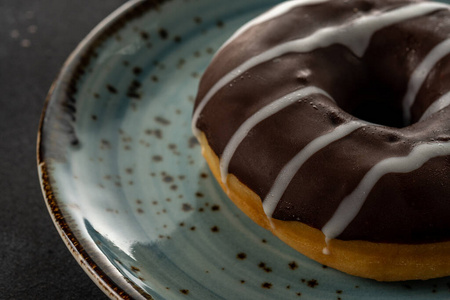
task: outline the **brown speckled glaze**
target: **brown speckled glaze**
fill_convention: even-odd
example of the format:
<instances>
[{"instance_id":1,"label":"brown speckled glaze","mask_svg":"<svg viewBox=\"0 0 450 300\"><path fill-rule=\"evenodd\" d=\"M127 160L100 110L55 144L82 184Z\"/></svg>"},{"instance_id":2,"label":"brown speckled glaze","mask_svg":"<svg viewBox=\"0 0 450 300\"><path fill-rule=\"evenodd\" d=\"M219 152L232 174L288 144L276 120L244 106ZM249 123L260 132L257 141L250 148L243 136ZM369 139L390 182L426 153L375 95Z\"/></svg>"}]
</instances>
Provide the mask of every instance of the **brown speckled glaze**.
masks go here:
<instances>
[{"instance_id":1,"label":"brown speckled glaze","mask_svg":"<svg viewBox=\"0 0 450 300\"><path fill-rule=\"evenodd\" d=\"M200 5L211 6L211 0L177 1L166 2L160 9L150 1L132 5L126 11L139 9L135 17L124 17L125 11L102 24L102 28L110 28L109 23L120 24L107 35L101 30L84 42L63 70L56 83L56 90L50 92L47 107L41 122L39 160L45 198L61 236L83 268L111 298L120 299L162 298L173 299L249 299L248 293L270 299L300 299L325 293L333 298L338 287L345 298L359 289L365 293L377 286L335 275L331 269L324 269L301 256L243 216L223 195L200 157L199 146L188 127L198 76L222 41L237 24L235 17L244 22L248 17L229 11L229 4L218 1L224 14L203 14L203 10L195 10ZM433 281L437 288L412 284L411 295L418 290L436 290L438 295L446 290L445 281ZM169 24L176 12L187 15L182 31ZM172 97L161 96L174 81L185 83L173 90L179 94ZM108 56L126 48L130 45L139 45L141 52ZM171 58L155 55L161 45L174 51ZM307 282L314 279L319 283L315 288L308 287ZM158 32L163 27L168 37L163 40ZM80 62L77 54L85 55L88 50L92 52ZM199 38L202 42L192 46L191 38ZM235 1L234 5L247 6L249 2ZM395 286L394 290L410 291L402 286ZM169 10L173 5L187 10ZM260 0L253 2L261 9ZM72 103L67 98L67 93L73 97ZM218 5L214 5L214 13L218 12Z\"/></svg>"},{"instance_id":2,"label":"brown speckled glaze","mask_svg":"<svg viewBox=\"0 0 450 300\"><path fill-rule=\"evenodd\" d=\"M65 65L75 65L73 69L64 71L56 80L49 92L43 110L38 132L37 159L41 178L43 193L50 212L68 248L72 250L75 257L79 255L82 259L77 260L86 272L96 279L96 283L110 298L131 299L133 298L125 291L109 276L101 269L85 250L68 224L62 212L56 199L57 195L53 189L51 176L46 162L47 156L45 145L58 140L68 141L72 146L77 146L78 140L71 124L76 121L75 97L79 79L87 72L86 68L90 63L91 59L97 57L96 49L100 47L104 41L112 36L130 21L140 17L150 10L158 9L159 5L163 4L167 0L151 0L153 1L138 2L125 6L115 13L120 16L102 28L96 29L95 36L81 49L76 49L77 55L68 60ZM56 82L65 84L66 91L64 97L55 100L52 96ZM137 293L148 299L154 298L132 282L128 281ZM52 153L50 158L64 161L64 153ZM58 114L55 110L60 110L60 118L52 119L44 118L51 114ZM107 84L105 89L114 94L118 93L115 87ZM65 124L66 128L61 131L54 128L60 128L60 124ZM103 141L102 145L108 148L108 141ZM52 99L51 107L52 111L48 111L50 99ZM94 93L94 98L100 98L99 94ZM96 122L97 117L93 115L92 119ZM136 66L135 71L140 69Z\"/></svg>"}]
</instances>

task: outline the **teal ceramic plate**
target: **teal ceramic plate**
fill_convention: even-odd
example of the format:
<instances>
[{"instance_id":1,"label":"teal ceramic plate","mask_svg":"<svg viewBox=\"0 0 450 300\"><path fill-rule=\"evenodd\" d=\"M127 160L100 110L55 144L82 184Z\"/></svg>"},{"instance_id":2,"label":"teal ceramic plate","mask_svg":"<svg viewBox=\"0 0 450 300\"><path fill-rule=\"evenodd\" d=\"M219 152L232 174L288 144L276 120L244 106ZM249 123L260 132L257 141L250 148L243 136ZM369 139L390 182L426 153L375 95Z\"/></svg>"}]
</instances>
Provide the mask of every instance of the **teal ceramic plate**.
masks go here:
<instances>
[{"instance_id":1,"label":"teal ceramic plate","mask_svg":"<svg viewBox=\"0 0 450 300\"><path fill-rule=\"evenodd\" d=\"M199 77L217 49L237 27L279 1L271 0L221 1L203 0L173 0L169 1L131 1L107 18L84 40L67 61L49 94L42 119L38 148L39 171L45 198L51 215L63 239L77 260L87 273L111 298L186 299L450 299L450 278L419 282L381 283L349 276L305 258L253 223L228 200L211 175L190 130L190 120Z\"/></svg>"}]
</instances>

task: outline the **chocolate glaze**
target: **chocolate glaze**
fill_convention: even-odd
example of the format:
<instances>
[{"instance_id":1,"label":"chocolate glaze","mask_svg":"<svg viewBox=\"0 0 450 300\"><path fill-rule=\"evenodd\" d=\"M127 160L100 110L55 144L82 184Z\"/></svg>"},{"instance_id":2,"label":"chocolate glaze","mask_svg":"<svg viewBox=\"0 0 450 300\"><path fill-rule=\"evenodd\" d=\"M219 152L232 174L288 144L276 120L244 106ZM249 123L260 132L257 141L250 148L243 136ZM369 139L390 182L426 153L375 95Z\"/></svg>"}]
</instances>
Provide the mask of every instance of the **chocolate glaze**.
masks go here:
<instances>
[{"instance_id":1,"label":"chocolate glaze","mask_svg":"<svg viewBox=\"0 0 450 300\"><path fill-rule=\"evenodd\" d=\"M450 55L445 56L434 66L421 87L411 110L411 124L403 127L402 102L411 74L434 47L450 36L450 12L444 9L383 28L373 35L367 50L360 59L344 45L336 44L304 53L289 53L253 67L218 91L200 113L196 127L205 134L213 151L220 157L233 134L251 116L260 109L279 98L302 87L315 86L322 89L332 96L336 103L324 95L312 95L293 104L255 126L238 147L229 165L229 172L233 174L264 200L281 169L311 141L331 131L338 126L358 118L382 125L368 125L353 132L312 155L294 177L274 211L273 217L281 220L302 222L320 230L334 214L342 200L353 191L366 173L375 165L386 158L406 156L419 144L440 140L444 142L450 140L450 108L445 108L424 121L417 122L425 110L441 96L450 90L450 85L446 84L450 76ZM450 241L450 156L443 156L431 159L418 169L408 173L390 173L383 176L372 189L359 213L337 238L344 240L363 240L377 242L408 243ZM195 107L216 82L232 70L254 56L282 43L307 36L323 27L338 25L377 11L389 11L416 1L378 0L343 0L296 7L283 15L252 27L224 47L215 57L206 71L201 81Z\"/></svg>"}]
</instances>

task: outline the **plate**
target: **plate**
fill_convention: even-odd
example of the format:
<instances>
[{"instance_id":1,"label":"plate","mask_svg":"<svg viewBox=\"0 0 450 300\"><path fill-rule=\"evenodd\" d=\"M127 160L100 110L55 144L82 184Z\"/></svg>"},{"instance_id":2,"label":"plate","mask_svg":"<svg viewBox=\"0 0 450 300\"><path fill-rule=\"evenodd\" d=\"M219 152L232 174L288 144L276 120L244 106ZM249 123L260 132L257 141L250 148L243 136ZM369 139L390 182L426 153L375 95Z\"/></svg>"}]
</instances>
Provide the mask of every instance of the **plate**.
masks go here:
<instances>
[{"instance_id":1,"label":"plate","mask_svg":"<svg viewBox=\"0 0 450 300\"><path fill-rule=\"evenodd\" d=\"M450 279L393 283L382 283L350 276L312 261L293 250L251 221L229 201L211 175L190 129L191 114L199 78L214 53L232 32L245 22L279 1L272 0L222 1L201 0L174 0L170 1L130 1L98 25L70 56L49 93L40 125L38 145L39 172L45 200L56 226L69 249L86 272L108 296L119 299L408 299L449 299Z\"/></svg>"}]
</instances>

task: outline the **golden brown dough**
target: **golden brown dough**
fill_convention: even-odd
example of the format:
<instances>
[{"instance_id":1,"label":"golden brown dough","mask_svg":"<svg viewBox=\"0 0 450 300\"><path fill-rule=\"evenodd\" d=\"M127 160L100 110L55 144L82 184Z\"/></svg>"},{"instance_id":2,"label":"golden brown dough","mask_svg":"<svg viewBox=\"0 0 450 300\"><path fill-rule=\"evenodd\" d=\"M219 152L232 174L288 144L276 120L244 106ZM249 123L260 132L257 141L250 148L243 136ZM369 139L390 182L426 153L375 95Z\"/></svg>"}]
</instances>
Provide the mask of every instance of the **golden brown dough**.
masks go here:
<instances>
[{"instance_id":1,"label":"golden brown dough","mask_svg":"<svg viewBox=\"0 0 450 300\"><path fill-rule=\"evenodd\" d=\"M219 161L217 156L209 146L204 134L202 134L200 142L202 149L202 153L215 177L232 201L249 217L257 224L269 230L276 236L296 250L310 258L320 263L352 275L383 281L396 281L437 278L450 275L450 242L409 245L405 244L376 243L364 241L344 241L336 239L330 241L329 246L330 254L326 255L321 252L325 246L325 237L322 232L300 222L288 221L282 221L274 219L269 220L263 211L261 198L243 184L233 175L229 173L226 187L220 179Z\"/></svg>"}]
</instances>

